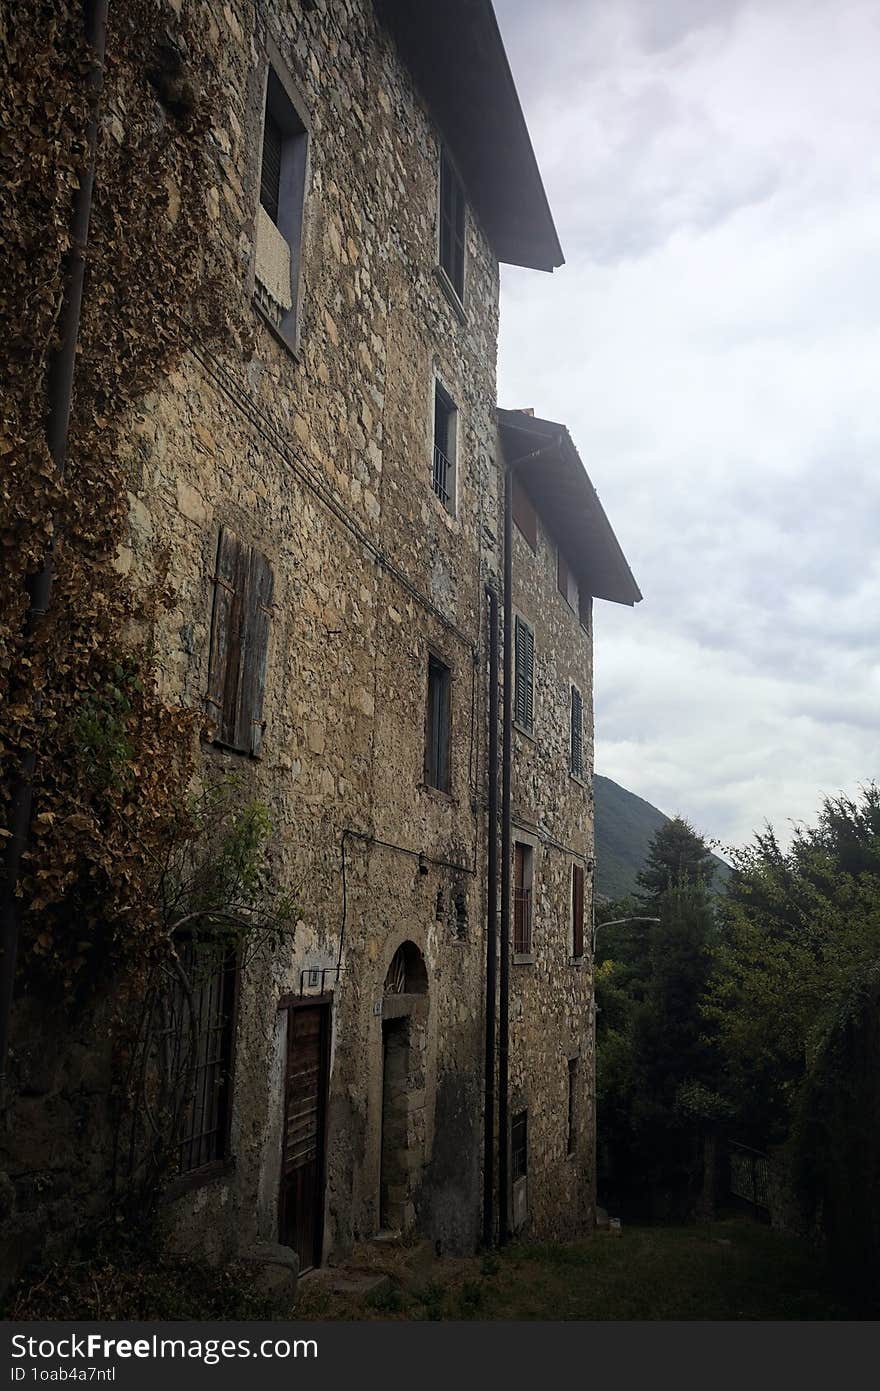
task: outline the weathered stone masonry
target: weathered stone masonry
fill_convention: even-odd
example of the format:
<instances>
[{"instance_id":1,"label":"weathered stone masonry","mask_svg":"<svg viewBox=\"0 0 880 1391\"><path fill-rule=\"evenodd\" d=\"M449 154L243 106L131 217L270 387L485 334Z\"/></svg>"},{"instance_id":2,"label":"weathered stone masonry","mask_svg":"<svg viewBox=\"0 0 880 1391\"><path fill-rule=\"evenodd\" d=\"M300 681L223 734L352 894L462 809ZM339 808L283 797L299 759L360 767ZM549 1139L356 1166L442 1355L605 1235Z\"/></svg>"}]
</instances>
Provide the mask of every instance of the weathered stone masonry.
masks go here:
<instances>
[{"instance_id":1,"label":"weathered stone masonry","mask_svg":"<svg viewBox=\"0 0 880 1391\"><path fill-rule=\"evenodd\" d=\"M150 576L157 541L168 556L175 601L156 638L161 692L195 709L205 706L219 535L224 527L270 562L274 584L258 758L203 743L204 779L232 770L273 815L278 880L296 887L301 911L293 948L245 969L240 985L228 1153L166 1207L169 1234L180 1247L214 1258L279 1238L290 1010L314 1000L328 1007L325 1162L310 1200L321 1239L303 1260L335 1259L385 1224L416 1227L446 1252L474 1249L480 1227L486 912L486 583L500 587L503 479L495 401L499 250L535 267L556 264L545 243L558 247L488 5L456 5L457 42L481 56L442 122L457 129L452 151L466 165L465 284L460 302L437 267L440 118L422 94L431 64L431 4L415 20L405 6L356 0L231 0L213 12L212 35L227 74L223 112L216 130L218 182L204 191L214 236L234 248L241 273L240 316L256 338L251 358L194 349L132 416L127 446L131 535L116 564L135 578ZM592 1219L592 988L590 958L570 959L571 863L587 868L587 920L592 856L591 637L555 590L555 540L542 521L536 554L515 537L515 605L535 628L535 738L515 734L514 837L529 836L536 849L533 960L513 965L510 1111L529 1115L528 1229L541 1237L588 1229ZM260 155L270 66L308 132L295 332L280 331L256 271ZM449 788L425 785L426 695L429 655L450 668ZM454 506L446 508L431 487L435 379L458 407ZM503 149L524 168L522 189L478 188L466 123L478 124L480 99L494 103L487 159ZM568 776L569 684L584 694L584 778ZM568 1154L568 1063L577 1059L576 1144Z\"/></svg>"}]
</instances>

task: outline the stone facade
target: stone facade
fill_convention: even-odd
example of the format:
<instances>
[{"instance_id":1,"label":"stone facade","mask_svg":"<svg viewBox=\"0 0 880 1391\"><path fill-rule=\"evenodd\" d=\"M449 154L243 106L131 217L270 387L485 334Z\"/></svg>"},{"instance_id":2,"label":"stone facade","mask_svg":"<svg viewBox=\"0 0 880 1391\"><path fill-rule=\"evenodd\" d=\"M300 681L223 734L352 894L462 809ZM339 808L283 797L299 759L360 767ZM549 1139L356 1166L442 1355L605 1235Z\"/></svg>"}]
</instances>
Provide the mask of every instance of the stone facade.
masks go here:
<instances>
[{"instance_id":1,"label":"stone facade","mask_svg":"<svg viewBox=\"0 0 880 1391\"><path fill-rule=\"evenodd\" d=\"M513 1176L513 1226L527 1223L529 1234L560 1239L591 1231L594 1211L594 1033L591 934L594 849L593 822L592 635L591 606L586 606L587 627L557 588L557 544L538 513L536 550L515 524L513 532L513 609L534 633L534 718L531 733L515 724L512 778L512 841L530 847L532 860L531 951L512 955L510 1008L510 1116L526 1115L527 1165L524 1197L517 1192L522 1181ZM582 775L571 775L571 686L583 695ZM573 865L584 871L583 950L575 955L572 883Z\"/></svg>"},{"instance_id":2,"label":"stone facade","mask_svg":"<svg viewBox=\"0 0 880 1391\"><path fill-rule=\"evenodd\" d=\"M221 1159L176 1185L165 1208L169 1235L180 1248L215 1258L294 1237L289 1217L297 1202L313 1211L300 1261L335 1260L384 1225L416 1228L444 1252L472 1251L480 1240L486 932L487 650L485 585L501 586L503 469L494 401L499 282L496 240L473 208L486 204L466 185L464 290L459 299L438 267L439 124L369 0L231 0L213 13L226 72L216 186L205 190L215 236L235 249L242 276L240 310L256 337L251 360L194 348L133 415L125 447L130 483L130 537L116 564L135 578L149 575L160 543L175 596L157 637L157 675L164 696L201 710L209 693L220 534L229 531L271 566L272 588L258 756L203 742L203 780L236 772L243 798L263 801L273 817L273 873L298 896L294 945L246 966L239 979L229 1133ZM592 853L591 637L556 590L554 540L542 522L536 554L516 535L514 603L536 633L535 735L514 734L514 837L533 845L536 895L532 957L511 967L511 1114L528 1113L528 1196L517 1217L537 1237L588 1231L593 1214L593 1027L590 953L571 959L571 864L584 866L589 923ZM290 101L301 146L301 238L288 264L260 204L260 157L269 72ZM321 1144L310 1190L286 1190L299 1035L314 1024ZM443 791L426 778L426 698L431 658L449 670L449 779ZM453 501L446 507L431 484L436 382L457 407ZM569 689L573 681L584 695L584 776L568 773Z\"/></svg>"}]
</instances>

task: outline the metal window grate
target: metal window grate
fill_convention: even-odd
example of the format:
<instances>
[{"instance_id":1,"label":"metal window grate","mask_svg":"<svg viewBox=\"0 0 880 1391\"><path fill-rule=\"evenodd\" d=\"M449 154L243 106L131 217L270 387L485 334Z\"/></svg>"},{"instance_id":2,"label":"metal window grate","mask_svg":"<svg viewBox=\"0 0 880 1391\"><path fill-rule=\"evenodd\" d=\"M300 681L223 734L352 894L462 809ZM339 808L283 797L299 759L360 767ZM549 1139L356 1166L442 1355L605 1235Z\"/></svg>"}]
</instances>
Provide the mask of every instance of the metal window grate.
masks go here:
<instances>
[{"instance_id":1,"label":"metal window grate","mask_svg":"<svg viewBox=\"0 0 880 1391\"><path fill-rule=\"evenodd\" d=\"M529 881L531 877L531 851L528 846L517 843L514 847L514 873L513 896L514 920L514 954L528 954L531 950L532 926L532 890Z\"/></svg>"},{"instance_id":2,"label":"metal window grate","mask_svg":"<svg viewBox=\"0 0 880 1391\"><path fill-rule=\"evenodd\" d=\"M283 135L281 128L267 108L265 115L261 170L260 202L273 222L277 225L279 216L280 182Z\"/></svg>"},{"instance_id":3,"label":"metal window grate","mask_svg":"<svg viewBox=\"0 0 880 1391\"><path fill-rule=\"evenodd\" d=\"M168 1021L163 1045L186 1092L182 1102L178 1147L178 1169L183 1174L223 1157L226 1146L226 1123L229 1099L235 981L235 955L218 943L189 941L178 944L178 956L187 985L180 982L168 1003Z\"/></svg>"},{"instance_id":4,"label":"metal window grate","mask_svg":"<svg viewBox=\"0 0 880 1391\"><path fill-rule=\"evenodd\" d=\"M511 1129L511 1167L512 1179L516 1180L527 1176L528 1161L527 1112L521 1112L513 1118Z\"/></svg>"},{"instance_id":5,"label":"metal window grate","mask_svg":"<svg viewBox=\"0 0 880 1391\"><path fill-rule=\"evenodd\" d=\"M451 465L447 455L435 444L433 452L433 461L432 484L435 493L446 507L450 500L450 485Z\"/></svg>"}]
</instances>

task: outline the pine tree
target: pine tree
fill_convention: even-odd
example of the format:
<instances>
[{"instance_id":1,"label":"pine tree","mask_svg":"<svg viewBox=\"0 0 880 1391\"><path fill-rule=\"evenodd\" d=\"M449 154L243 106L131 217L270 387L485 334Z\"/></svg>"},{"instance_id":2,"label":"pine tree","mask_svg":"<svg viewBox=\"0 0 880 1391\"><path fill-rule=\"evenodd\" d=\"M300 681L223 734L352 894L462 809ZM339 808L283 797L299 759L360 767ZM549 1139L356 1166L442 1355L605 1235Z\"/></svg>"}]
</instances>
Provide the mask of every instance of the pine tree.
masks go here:
<instances>
[{"instance_id":1,"label":"pine tree","mask_svg":"<svg viewBox=\"0 0 880 1391\"><path fill-rule=\"evenodd\" d=\"M715 868L713 857L704 840L684 818L676 817L666 823L656 831L650 844L645 864L637 877L639 887L636 897L640 910L656 916L659 912L661 900L671 886L702 883L707 887L711 886Z\"/></svg>"}]
</instances>

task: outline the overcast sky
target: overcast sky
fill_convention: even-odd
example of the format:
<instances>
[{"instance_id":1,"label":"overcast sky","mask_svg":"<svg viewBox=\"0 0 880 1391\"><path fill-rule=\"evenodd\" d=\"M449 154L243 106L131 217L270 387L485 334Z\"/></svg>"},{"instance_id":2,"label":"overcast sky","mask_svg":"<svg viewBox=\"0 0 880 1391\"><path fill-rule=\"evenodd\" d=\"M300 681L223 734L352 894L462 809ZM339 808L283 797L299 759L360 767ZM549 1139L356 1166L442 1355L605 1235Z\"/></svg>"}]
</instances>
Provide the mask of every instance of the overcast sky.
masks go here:
<instances>
[{"instance_id":1,"label":"overcast sky","mask_svg":"<svg viewBox=\"0 0 880 1391\"><path fill-rule=\"evenodd\" d=\"M567 423L645 596L635 610L596 602L596 769L725 843L743 843L769 819L787 840L792 819L813 820L823 794L850 791L876 774L880 689L880 0L496 0L496 11L568 264L552 275L503 267L499 402Z\"/></svg>"}]
</instances>

